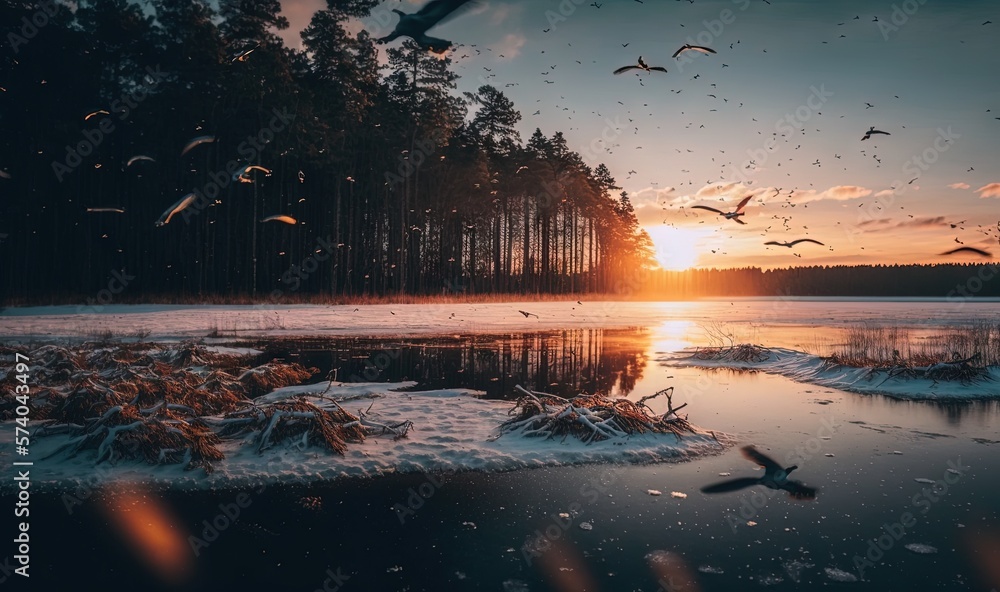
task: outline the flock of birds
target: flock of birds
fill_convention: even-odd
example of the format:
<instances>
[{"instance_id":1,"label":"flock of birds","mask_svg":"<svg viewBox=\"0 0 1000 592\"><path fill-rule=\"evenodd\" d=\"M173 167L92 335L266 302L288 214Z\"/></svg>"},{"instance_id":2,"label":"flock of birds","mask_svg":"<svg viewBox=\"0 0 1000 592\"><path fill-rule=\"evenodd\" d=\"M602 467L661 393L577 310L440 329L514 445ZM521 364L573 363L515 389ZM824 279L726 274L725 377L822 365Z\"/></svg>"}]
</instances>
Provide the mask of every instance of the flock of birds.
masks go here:
<instances>
[{"instance_id":1,"label":"flock of birds","mask_svg":"<svg viewBox=\"0 0 1000 592\"><path fill-rule=\"evenodd\" d=\"M466 9L482 4L479 0L430 0L417 13L407 14L397 9L392 10L399 15L399 20L393 32L377 41L385 44L400 37L409 37L425 49L442 54L453 47L453 42L428 36L427 31L459 14ZM691 206L691 209L698 209L711 212L742 225L747 224L741 218L747 205L755 194L752 193L742 199L733 211L725 212L716 208L704 205ZM615 69L612 74L617 75L633 72L639 74L668 73L667 67L659 65L649 65L641 55L637 62ZM673 53L672 58L677 59L687 54L715 55L718 51L708 46L685 43ZM772 241L764 242L765 246L786 247L791 249L800 244L807 243L825 246L822 242L809 238L802 238L786 242ZM961 254L972 254L988 258L992 256L988 251L973 247L964 246L939 254L943 256ZM867 141L876 136L891 136L890 132L884 131L872 126L862 136L861 141ZM790 191L787 196L786 202L783 208L793 208L798 205L809 206L804 204L797 204L790 201L795 191ZM781 219L785 231L790 230L789 222L792 216L776 216L772 219ZM876 154L872 154L872 159L881 165L881 158ZM818 158L812 165L819 167L823 165ZM603 5L596 2L590 5L598 9ZM866 110L875 107L870 103L865 103ZM717 100L717 95L713 93L707 96ZM552 80L545 78L544 83L553 84ZM737 40L730 45L730 49L741 41ZM684 89L671 91L679 95ZM570 107L562 107L563 111L570 111ZM696 80L701 76L697 74L691 78ZM751 161L749 166L757 166L755 162ZM986 21L982 25L990 25L991 21ZM622 43L623 47L627 47L630 43ZM493 78L495 74L491 74L485 78ZM629 117L629 122L634 124L633 118ZM882 210L881 205L875 205L877 209ZM534 115L540 115L541 111L537 110ZM639 127L635 125L635 132L638 133ZM863 149L860 154L868 156ZM782 190L778 189L776 195L780 195ZM508 83L507 86L512 86L518 83ZM989 236L990 229L983 233ZM543 76L547 76L550 72L543 72ZM613 153L610 146L606 151ZM629 171L630 177L636 171ZM860 20L860 16L856 16L854 20ZM480 54L481 50L475 49L476 53ZM996 239L1000 240L1000 231ZM872 20L877 23L877 16ZM552 29L545 29L546 34ZM723 69L729 64L722 64ZM722 101L730 102L725 97ZM840 38L847 37L841 33ZM834 156L839 160L840 154ZM659 183L651 183L655 187ZM842 26L847 23L837 23ZM555 70L554 65L549 70ZM620 100L618 104L625 105ZM641 4L641 0L635 0ZM801 144L795 148L801 148ZM828 247L832 251L834 247ZM717 86L712 84L713 89Z\"/></svg>"},{"instance_id":2,"label":"flock of birds","mask_svg":"<svg viewBox=\"0 0 1000 592\"><path fill-rule=\"evenodd\" d=\"M183 196L164 211L154 224L157 228L169 224L174 217L197 203L198 194L191 192ZM267 176L271 175L271 170L257 164L248 164L239 168L232 176L233 183L253 183L252 173L259 172ZM213 143L217 140L215 136L203 135L194 138L187 142L181 151L179 156L183 157L199 146ZM279 222L290 225L295 225L299 222L291 216L283 214L275 214L261 219L260 223ZM109 206L86 207L87 213L103 213L124 214L125 210L121 207ZM139 162L147 162L156 163L155 159L147 155L138 154L131 157L127 160L124 168L128 169ZM105 110L97 110L85 116L85 120L98 115L107 114ZM242 52L235 59L244 59L254 48ZM300 171L299 175L300 183L303 179L304 175Z\"/></svg>"}]
</instances>

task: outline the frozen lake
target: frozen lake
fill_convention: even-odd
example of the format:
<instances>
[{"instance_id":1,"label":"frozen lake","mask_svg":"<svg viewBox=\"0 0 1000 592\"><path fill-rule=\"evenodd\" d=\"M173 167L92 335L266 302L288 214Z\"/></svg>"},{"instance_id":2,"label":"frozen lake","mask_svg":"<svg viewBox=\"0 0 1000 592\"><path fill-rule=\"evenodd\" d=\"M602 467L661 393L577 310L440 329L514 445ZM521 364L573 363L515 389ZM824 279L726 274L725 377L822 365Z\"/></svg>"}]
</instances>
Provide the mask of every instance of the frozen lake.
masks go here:
<instances>
[{"instance_id":1,"label":"frozen lake","mask_svg":"<svg viewBox=\"0 0 1000 592\"><path fill-rule=\"evenodd\" d=\"M994 398L966 401L911 401L802 383L778 374L667 365L664 354L707 342L714 322L747 341L820 353L836 344L848 324L864 321L906 326L917 334L1000 317L1000 303L721 300L695 303L545 303L428 306L294 307L263 311L238 307L114 307L100 315L69 315L65 309L7 310L0 318L4 341L142 331L148 340L216 336L205 341L263 349L276 343L281 356L339 374L341 381L416 382L419 390L471 389L494 399L510 399L514 383L563 394L596 390L635 400L671 385L693 424L732 435L785 465L798 465L792 477L819 489L815 501L797 501L761 486L710 496L699 489L721 480L763 475L736 447L720 454L667 464L594 464L491 472L415 473L331 480L305 485L256 485L210 491L141 488L125 499L117 488L99 489L66 506L75 489L40 492L32 498L33 572L40 587L66 586L84 572L112 576L152 589L214 590L221 586L316 590L333 574L346 575L342 589L391 590L673 590L814 589L825 585L861 590L990 590L986 573L1000 548L1000 403ZM117 515L170 516L167 540L175 540L175 579L158 575L146 551L133 544ZM235 521L196 554L191 540L243 493L249 501ZM269 315L280 318L276 327L260 326Z\"/></svg>"}]
</instances>

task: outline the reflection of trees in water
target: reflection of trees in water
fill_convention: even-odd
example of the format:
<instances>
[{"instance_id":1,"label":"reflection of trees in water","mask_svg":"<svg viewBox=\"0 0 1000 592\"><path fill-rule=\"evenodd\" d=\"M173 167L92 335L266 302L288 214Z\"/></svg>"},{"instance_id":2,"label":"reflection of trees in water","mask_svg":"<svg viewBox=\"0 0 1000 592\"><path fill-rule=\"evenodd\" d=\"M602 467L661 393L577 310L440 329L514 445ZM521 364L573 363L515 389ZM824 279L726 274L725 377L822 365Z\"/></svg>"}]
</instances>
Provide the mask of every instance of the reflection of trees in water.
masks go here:
<instances>
[{"instance_id":1,"label":"reflection of trees in water","mask_svg":"<svg viewBox=\"0 0 1000 592\"><path fill-rule=\"evenodd\" d=\"M573 395L583 392L627 396L635 387L645 366L649 337L645 331L630 329L574 329L550 332L425 338L389 341L369 339L337 340L323 344L290 344L287 351L297 353L301 363L319 367L324 375L336 367L339 380L355 382L393 382L407 380L417 381L420 389L463 388L485 391L490 399L511 397L515 384L560 395Z\"/></svg>"}]
</instances>

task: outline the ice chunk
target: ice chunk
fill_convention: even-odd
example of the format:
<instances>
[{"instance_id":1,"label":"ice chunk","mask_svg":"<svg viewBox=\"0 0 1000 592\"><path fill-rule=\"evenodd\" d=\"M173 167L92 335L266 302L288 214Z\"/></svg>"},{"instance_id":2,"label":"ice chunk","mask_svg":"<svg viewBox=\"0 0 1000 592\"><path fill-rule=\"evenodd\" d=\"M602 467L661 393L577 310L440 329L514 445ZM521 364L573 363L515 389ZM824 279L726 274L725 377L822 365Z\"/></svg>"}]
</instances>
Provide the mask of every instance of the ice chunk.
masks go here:
<instances>
[{"instance_id":1,"label":"ice chunk","mask_svg":"<svg viewBox=\"0 0 1000 592\"><path fill-rule=\"evenodd\" d=\"M838 582L850 583L857 581L857 577L851 573L837 568L827 567L824 571L829 579Z\"/></svg>"}]
</instances>

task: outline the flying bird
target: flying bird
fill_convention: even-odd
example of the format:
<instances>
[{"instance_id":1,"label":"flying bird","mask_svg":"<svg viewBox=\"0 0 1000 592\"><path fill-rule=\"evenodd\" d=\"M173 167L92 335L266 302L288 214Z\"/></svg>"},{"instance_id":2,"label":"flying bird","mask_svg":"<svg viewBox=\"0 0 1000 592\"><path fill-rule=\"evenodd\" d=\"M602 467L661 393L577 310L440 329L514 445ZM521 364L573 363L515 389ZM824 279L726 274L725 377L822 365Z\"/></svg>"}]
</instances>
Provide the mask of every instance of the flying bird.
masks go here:
<instances>
[{"instance_id":1,"label":"flying bird","mask_svg":"<svg viewBox=\"0 0 1000 592\"><path fill-rule=\"evenodd\" d=\"M971 247L962 247L949 251L940 254L940 256L946 256L954 254L966 252L974 254L979 255L986 258L992 258L992 254L986 251L979 249Z\"/></svg>"},{"instance_id":2,"label":"flying bird","mask_svg":"<svg viewBox=\"0 0 1000 592\"><path fill-rule=\"evenodd\" d=\"M646 64L642 57L640 56L637 64L623 67L617 69L613 72L616 76L631 70L641 70L647 72L657 71L666 73L667 69L663 67L652 67Z\"/></svg>"},{"instance_id":3,"label":"flying bird","mask_svg":"<svg viewBox=\"0 0 1000 592\"><path fill-rule=\"evenodd\" d=\"M811 239L799 239L789 242L769 241L763 244L768 245L780 246L784 247L791 248L800 243L807 242L813 243L821 246L825 246L824 244L818 241Z\"/></svg>"},{"instance_id":4,"label":"flying bird","mask_svg":"<svg viewBox=\"0 0 1000 592\"><path fill-rule=\"evenodd\" d=\"M524 316L526 319L530 316L535 316L537 319L539 315L532 313L521 310L517 311Z\"/></svg>"},{"instance_id":5,"label":"flying bird","mask_svg":"<svg viewBox=\"0 0 1000 592\"><path fill-rule=\"evenodd\" d=\"M272 221L276 221L285 223L291 225L297 224L297 220L287 215L273 215L268 217L261 220L261 223Z\"/></svg>"},{"instance_id":6,"label":"flying bird","mask_svg":"<svg viewBox=\"0 0 1000 592\"><path fill-rule=\"evenodd\" d=\"M154 158L144 155L136 155L128 159L126 164L126 168L130 167L133 164L137 162L142 161L156 162Z\"/></svg>"},{"instance_id":7,"label":"flying bird","mask_svg":"<svg viewBox=\"0 0 1000 592\"><path fill-rule=\"evenodd\" d=\"M86 121L98 115L109 115L110 113L105 110L101 109L92 112L86 115L84 119Z\"/></svg>"},{"instance_id":8,"label":"flying bird","mask_svg":"<svg viewBox=\"0 0 1000 592\"><path fill-rule=\"evenodd\" d=\"M185 146L180 155L183 156L191 150L196 147L202 144L210 143L215 142L216 138L213 136L201 136L193 139Z\"/></svg>"},{"instance_id":9,"label":"flying bird","mask_svg":"<svg viewBox=\"0 0 1000 592\"><path fill-rule=\"evenodd\" d=\"M788 474L798 467L794 465L784 469L768 456L758 451L752 446L745 446L741 448L742 455L747 459L764 468L765 474L759 478L748 477L728 480L701 488L702 493L717 493L737 491L751 486L762 485L770 489L787 491L790 497L797 500L812 500L816 498L817 489L806 486L798 481L788 479Z\"/></svg>"},{"instance_id":10,"label":"flying bird","mask_svg":"<svg viewBox=\"0 0 1000 592\"><path fill-rule=\"evenodd\" d=\"M733 212L724 212L708 206L697 205L692 207L692 209L701 209L713 212L726 218L726 219L733 220L740 224L747 224L738 218L744 215L743 209L752 198L752 196L747 196L739 203Z\"/></svg>"},{"instance_id":11,"label":"flying bird","mask_svg":"<svg viewBox=\"0 0 1000 592\"><path fill-rule=\"evenodd\" d=\"M710 54L716 54L716 51L708 47L688 44L684 44L674 53L672 57L676 59L678 56L687 51L693 51L702 53L707 55Z\"/></svg>"},{"instance_id":12,"label":"flying bird","mask_svg":"<svg viewBox=\"0 0 1000 592\"><path fill-rule=\"evenodd\" d=\"M169 223L173 216L187 208L195 201L196 197L195 193L189 193L183 197L172 206L165 211L163 213L159 219L155 222L155 226L160 227Z\"/></svg>"},{"instance_id":13,"label":"flying bird","mask_svg":"<svg viewBox=\"0 0 1000 592\"><path fill-rule=\"evenodd\" d=\"M231 63L238 62L245 62L248 58L250 54L260 47L260 43L259 42L252 47L248 49L243 50L234 55L231 60Z\"/></svg>"},{"instance_id":14,"label":"flying bird","mask_svg":"<svg viewBox=\"0 0 1000 592\"><path fill-rule=\"evenodd\" d=\"M876 130L874 127L870 127L868 131L867 131L862 139L862 141L868 140L873 134L877 134L892 135L889 133L884 131Z\"/></svg>"},{"instance_id":15,"label":"flying bird","mask_svg":"<svg viewBox=\"0 0 1000 592\"><path fill-rule=\"evenodd\" d=\"M115 207L95 207L91 208L86 208L87 213L123 213L126 211L124 209Z\"/></svg>"},{"instance_id":16,"label":"flying bird","mask_svg":"<svg viewBox=\"0 0 1000 592\"><path fill-rule=\"evenodd\" d=\"M401 17L392 33L377 40L379 44L388 43L402 36L409 37L424 49L440 54L445 52L453 46L451 41L431 37L426 35L427 31L447 19L455 16L455 11L460 8L468 8L476 4L478 0L431 0L422 9L413 14L406 14L398 9L391 9Z\"/></svg>"}]
</instances>

